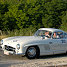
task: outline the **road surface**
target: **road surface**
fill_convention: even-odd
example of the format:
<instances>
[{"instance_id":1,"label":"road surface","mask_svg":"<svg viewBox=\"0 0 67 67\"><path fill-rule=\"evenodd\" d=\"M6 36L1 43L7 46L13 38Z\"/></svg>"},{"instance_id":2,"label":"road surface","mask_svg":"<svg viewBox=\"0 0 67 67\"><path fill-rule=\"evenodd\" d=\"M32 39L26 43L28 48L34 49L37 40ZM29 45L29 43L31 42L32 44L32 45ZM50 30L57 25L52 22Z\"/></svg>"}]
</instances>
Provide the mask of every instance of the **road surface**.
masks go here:
<instances>
[{"instance_id":1,"label":"road surface","mask_svg":"<svg viewBox=\"0 0 67 67\"><path fill-rule=\"evenodd\" d=\"M34 59L30 60L25 57L17 56L18 55L13 55L7 56L2 53L4 52L0 50L0 67L53 67L51 66L56 67L56 66L60 67L63 66L61 67L67 67L66 64L67 66L67 54L54 55L48 56L42 56L38 59ZM64 66L64 65L65 65L66 66Z\"/></svg>"}]
</instances>

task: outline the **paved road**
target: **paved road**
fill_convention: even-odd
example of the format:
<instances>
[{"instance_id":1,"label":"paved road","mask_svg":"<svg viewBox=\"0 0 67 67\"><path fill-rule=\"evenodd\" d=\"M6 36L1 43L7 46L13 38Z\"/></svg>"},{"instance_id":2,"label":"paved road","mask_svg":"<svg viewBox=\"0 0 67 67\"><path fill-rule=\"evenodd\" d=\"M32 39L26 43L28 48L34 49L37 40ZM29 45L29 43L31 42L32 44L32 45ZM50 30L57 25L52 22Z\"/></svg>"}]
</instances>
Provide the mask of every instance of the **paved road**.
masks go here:
<instances>
[{"instance_id":1,"label":"paved road","mask_svg":"<svg viewBox=\"0 0 67 67\"><path fill-rule=\"evenodd\" d=\"M39 67L52 66L63 65L67 65L67 54L54 55L48 56L43 56L38 59L36 59L30 60L25 57L18 56L14 55L7 56L2 53L4 52L0 50L0 67Z\"/></svg>"}]
</instances>

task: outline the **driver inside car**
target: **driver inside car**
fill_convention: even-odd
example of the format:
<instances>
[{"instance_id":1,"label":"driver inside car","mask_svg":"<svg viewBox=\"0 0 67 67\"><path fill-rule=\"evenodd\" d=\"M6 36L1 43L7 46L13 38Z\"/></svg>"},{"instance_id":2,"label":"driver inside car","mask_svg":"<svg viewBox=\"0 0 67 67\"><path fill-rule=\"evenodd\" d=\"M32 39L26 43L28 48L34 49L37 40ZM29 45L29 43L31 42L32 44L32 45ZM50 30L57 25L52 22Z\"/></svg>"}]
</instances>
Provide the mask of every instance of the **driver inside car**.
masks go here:
<instances>
[{"instance_id":1,"label":"driver inside car","mask_svg":"<svg viewBox=\"0 0 67 67\"><path fill-rule=\"evenodd\" d=\"M49 31L45 32L45 36L49 38L50 38L49 32L47 32Z\"/></svg>"}]
</instances>

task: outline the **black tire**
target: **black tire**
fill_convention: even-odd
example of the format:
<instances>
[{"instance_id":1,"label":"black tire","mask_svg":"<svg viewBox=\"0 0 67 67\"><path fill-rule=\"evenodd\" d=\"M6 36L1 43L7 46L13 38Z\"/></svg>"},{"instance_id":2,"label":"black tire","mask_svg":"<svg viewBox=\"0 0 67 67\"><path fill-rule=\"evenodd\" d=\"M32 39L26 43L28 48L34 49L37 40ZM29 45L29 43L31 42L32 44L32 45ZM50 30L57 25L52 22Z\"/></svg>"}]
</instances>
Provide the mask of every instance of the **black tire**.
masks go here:
<instances>
[{"instance_id":1,"label":"black tire","mask_svg":"<svg viewBox=\"0 0 67 67\"><path fill-rule=\"evenodd\" d=\"M39 51L38 47L36 47L32 46L28 48L26 52L26 56L28 59L32 59L39 58L40 51Z\"/></svg>"}]
</instances>

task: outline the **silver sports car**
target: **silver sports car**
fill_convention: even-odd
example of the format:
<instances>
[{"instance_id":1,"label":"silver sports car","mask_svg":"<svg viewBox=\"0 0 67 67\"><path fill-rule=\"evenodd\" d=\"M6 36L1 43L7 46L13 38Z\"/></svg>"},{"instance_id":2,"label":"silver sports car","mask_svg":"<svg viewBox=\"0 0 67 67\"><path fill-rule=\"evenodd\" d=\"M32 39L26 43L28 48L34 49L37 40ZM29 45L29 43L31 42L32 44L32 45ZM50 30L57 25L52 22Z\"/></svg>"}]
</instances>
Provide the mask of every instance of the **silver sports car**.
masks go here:
<instances>
[{"instance_id":1,"label":"silver sports car","mask_svg":"<svg viewBox=\"0 0 67 67\"><path fill-rule=\"evenodd\" d=\"M2 49L4 52L4 54L9 55L9 54L24 55L28 58L30 59L34 58L38 58L39 56L46 55L51 55L55 54L66 53L67 51L67 33L66 33L63 31L58 29L50 28L41 28L35 32L34 36L21 36L9 37L1 40L1 45Z\"/></svg>"}]
</instances>

